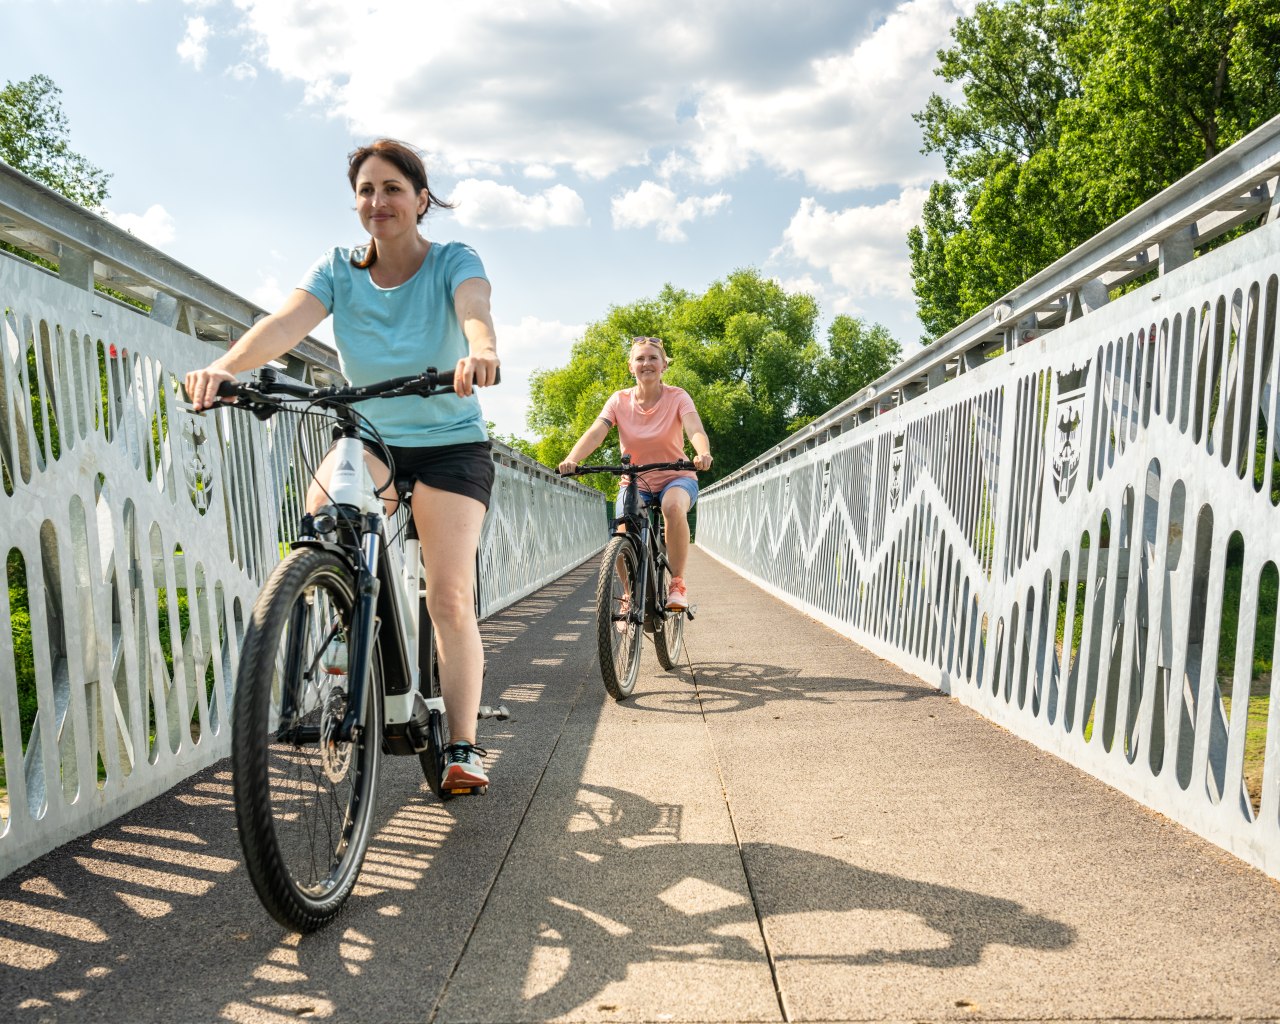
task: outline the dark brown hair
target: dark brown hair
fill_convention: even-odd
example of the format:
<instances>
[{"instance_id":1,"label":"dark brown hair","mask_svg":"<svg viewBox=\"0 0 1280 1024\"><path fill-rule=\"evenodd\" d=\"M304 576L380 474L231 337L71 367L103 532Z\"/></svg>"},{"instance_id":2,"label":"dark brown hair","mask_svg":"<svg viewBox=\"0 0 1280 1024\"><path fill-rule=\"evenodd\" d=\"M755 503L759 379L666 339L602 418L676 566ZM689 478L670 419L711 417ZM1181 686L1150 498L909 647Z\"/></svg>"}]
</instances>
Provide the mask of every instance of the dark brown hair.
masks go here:
<instances>
[{"instance_id":1,"label":"dark brown hair","mask_svg":"<svg viewBox=\"0 0 1280 1024\"><path fill-rule=\"evenodd\" d=\"M419 224L432 207L449 209L454 205L441 199L430 191L424 162L419 151L406 143L390 138L380 138L351 152L348 157L348 178L354 193L360 169L369 158L377 156L393 164L409 181L416 196L425 190L427 194L427 206L417 218ZM376 262L377 256L375 242L371 238L362 258L358 258L358 250L352 252L351 263L358 268L366 269Z\"/></svg>"}]
</instances>

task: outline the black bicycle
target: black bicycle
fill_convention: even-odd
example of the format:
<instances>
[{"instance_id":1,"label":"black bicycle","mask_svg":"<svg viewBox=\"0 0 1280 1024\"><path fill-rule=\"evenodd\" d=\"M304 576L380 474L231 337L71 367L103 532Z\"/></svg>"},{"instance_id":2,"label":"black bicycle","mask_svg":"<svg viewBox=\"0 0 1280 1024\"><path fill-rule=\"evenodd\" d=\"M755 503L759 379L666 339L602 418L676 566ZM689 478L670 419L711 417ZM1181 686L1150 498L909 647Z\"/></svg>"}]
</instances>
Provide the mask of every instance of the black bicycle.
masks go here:
<instances>
[{"instance_id":1,"label":"black bicycle","mask_svg":"<svg viewBox=\"0 0 1280 1024\"><path fill-rule=\"evenodd\" d=\"M569 476L603 473L630 477L627 486L619 491L616 517L611 523L611 537L602 557L596 593L597 635L600 665L606 691L618 702L632 695L638 673L642 636L651 635L660 667L669 671L675 667L683 647L685 619L694 619L695 608L667 609L665 600L672 572L667 557L662 511L656 503L648 504L641 498L640 481L643 473L660 470L694 470L691 461L630 465L629 456L623 456L621 465L579 466Z\"/></svg>"},{"instance_id":2,"label":"black bicycle","mask_svg":"<svg viewBox=\"0 0 1280 1024\"><path fill-rule=\"evenodd\" d=\"M223 383L218 394L264 420L283 411L321 417L333 430L336 467L326 489L327 505L303 516L292 552L274 569L256 602L242 648L234 701L232 747L234 803L247 871L265 907L283 926L312 932L333 919L353 890L370 841L381 754L417 755L432 792L441 800L486 789L446 790L442 784L448 733L418 540L407 507L413 484L396 482L389 452L382 452L392 478L375 483L368 472L360 430L380 444L375 430L351 405L368 399L452 393L452 372L435 370L365 386L317 388L282 379L267 367L250 383ZM388 519L381 496L393 487L400 500L395 519ZM482 707L480 717L507 718L507 709Z\"/></svg>"}]
</instances>

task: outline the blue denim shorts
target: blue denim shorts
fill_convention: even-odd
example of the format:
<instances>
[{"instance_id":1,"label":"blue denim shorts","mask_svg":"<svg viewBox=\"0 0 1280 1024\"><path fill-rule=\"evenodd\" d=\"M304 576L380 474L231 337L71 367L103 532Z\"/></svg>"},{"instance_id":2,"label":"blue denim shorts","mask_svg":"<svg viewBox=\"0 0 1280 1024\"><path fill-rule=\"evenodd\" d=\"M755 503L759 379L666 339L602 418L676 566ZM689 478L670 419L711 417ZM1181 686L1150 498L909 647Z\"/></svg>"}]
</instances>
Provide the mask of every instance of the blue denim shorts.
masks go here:
<instances>
[{"instance_id":1,"label":"blue denim shorts","mask_svg":"<svg viewBox=\"0 0 1280 1024\"><path fill-rule=\"evenodd\" d=\"M696 504L699 492L697 480L685 477L681 477L673 480L664 486L661 491L657 493L641 490L640 494L642 499L647 505L660 504L663 496L674 487L683 490L690 496L690 509Z\"/></svg>"},{"instance_id":2,"label":"blue denim shorts","mask_svg":"<svg viewBox=\"0 0 1280 1024\"><path fill-rule=\"evenodd\" d=\"M679 488L689 496L689 507L693 508L698 501L698 481L690 479L686 476L678 476L657 493L650 490L641 490L640 499L647 507L651 504L662 504L662 495L666 493L673 488ZM622 516L622 493L620 489L617 500L613 504L613 516Z\"/></svg>"}]
</instances>

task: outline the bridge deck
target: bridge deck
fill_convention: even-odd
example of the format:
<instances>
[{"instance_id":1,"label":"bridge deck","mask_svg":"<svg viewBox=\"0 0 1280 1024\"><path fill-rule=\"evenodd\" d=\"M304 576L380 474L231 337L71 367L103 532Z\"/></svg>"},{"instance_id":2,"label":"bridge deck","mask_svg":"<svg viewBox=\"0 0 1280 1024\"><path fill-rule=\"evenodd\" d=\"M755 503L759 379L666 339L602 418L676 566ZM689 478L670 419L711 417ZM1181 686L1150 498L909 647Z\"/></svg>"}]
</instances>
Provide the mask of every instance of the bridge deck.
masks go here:
<instances>
[{"instance_id":1,"label":"bridge deck","mask_svg":"<svg viewBox=\"0 0 1280 1024\"><path fill-rule=\"evenodd\" d=\"M482 730L495 781L489 796L441 806L430 797L412 759L390 759L366 881L338 924L302 941L281 931L261 910L240 866L225 763L0 882L0 1015L11 1021L517 1021L550 1019L630 1021L1259 1018L1280 1017L1280 885L1005 731L772 598L696 551L690 573L701 612L686 634L693 670L661 674L649 649L634 699L618 706L603 693L593 657L591 563L486 623L490 666L486 694L510 705L513 721Z\"/></svg>"}]
</instances>

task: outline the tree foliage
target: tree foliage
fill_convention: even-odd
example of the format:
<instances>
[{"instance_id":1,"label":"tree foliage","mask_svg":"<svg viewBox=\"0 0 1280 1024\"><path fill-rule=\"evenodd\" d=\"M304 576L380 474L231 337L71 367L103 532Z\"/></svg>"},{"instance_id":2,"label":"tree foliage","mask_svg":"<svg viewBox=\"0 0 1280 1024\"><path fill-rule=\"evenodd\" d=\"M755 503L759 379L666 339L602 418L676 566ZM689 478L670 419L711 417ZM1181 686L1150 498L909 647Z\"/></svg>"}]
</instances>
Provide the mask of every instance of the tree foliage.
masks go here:
<instances>
[{"instance_id":1,"label":"tree foliage","mask_svg":"<svg viewBox=\"0 0 1280 1024\"><path fill-rule=\"evenodd\" d=\"M971 17L959 19L952 32L953 46L939 52L938 76L961 89L959 102L934 95L915 117L922 130L925 151L941 154L948 176L931 187L921 223L908 236L918 313L931 341L989 304L1280 111L1280 0L981 0Z\"/></svg>"},{"instance_id":2,"label":"tree foliage","mask_svg":"<svg viewBox=\"0 0 1280 1024\"><path fill-rule=\"evenodd\" d=\"M61 91L48 76L38 74L18 83L8 82L0 92L0 160L87 208L98 211L108 195L109 174L93 165L83 156L70 148L67 117L59 99Z\"/></svg>"},{"instance_id":3,"label":"tree foliage","mask_svg":"<svg viewBox=\"0 0 1280 1024\"><path fill-rule=\"evenodd\" d=\"M819 307L808 294L788 294L777 282L763 278L756 269L738 269L699 296L667 285L657 297L611 308L605 318L589 325L573 349L569 365L534 374L529 425L539 436L535 456L546 465L557 465L594 421L612 392L635 385L626 366L631 337L642 335L662 336L672 361L663 379L689 392L706 427L715 457L714 469L703 482L728 474L779 442L807 422L887 372L898 360L901 348L884 327L838 315L830 326L825 347L815 340ZM615 432L602 444L597 460L616 463L619 454Z\"/></svg>"}]
</instances>

